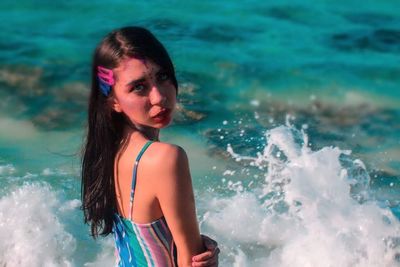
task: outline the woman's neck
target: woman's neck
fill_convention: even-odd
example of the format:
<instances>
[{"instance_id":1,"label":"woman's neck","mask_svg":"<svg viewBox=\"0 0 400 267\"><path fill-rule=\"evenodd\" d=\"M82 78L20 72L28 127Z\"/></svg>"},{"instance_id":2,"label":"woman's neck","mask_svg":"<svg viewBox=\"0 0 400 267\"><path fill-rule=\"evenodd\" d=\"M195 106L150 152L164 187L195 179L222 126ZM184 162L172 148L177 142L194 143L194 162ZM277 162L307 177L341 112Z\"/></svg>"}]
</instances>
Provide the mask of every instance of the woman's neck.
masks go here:
<instances>
[{"instance_id":1,"label":"woman's neck","mask_svg":"<svg viewBox=\"0 0 400 267\"><path fill-rule=\"evenodd\" d=\"M124 136L131 139L135 137L135 139L140 136L143 138L148 139L154 141L159 141L159 129L150 127L146 127L133 125L127 125L124 130Z\"/></svg>"}]
</instances>

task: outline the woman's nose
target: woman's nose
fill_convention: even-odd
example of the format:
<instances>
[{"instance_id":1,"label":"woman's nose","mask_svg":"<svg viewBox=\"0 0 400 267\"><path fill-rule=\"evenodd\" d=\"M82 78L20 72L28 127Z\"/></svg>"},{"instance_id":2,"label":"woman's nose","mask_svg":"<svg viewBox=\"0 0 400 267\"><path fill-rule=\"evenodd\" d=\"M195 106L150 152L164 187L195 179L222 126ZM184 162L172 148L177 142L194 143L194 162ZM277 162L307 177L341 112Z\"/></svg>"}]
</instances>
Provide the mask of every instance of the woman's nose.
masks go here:
<instances>
[{"instance_id":1,"label":"woman's nose","mask_svg":"<svg viewBox=\"0 0 400 267\"><path fill-rule=\"evenodd\" d=\"M166 99L166 97L162 89L159 85L155 84L153 84L149 95L150 101L152 105L158 105L163 104Z\"/></svg>"}]
</instances>

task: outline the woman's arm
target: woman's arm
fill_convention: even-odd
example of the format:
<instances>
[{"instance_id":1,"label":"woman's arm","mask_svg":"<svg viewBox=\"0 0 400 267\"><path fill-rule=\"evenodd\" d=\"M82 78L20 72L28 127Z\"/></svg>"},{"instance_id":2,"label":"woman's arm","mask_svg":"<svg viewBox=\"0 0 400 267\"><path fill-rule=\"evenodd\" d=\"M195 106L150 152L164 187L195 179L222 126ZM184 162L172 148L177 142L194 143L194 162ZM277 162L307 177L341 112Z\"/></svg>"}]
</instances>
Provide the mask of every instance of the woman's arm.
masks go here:
<instances>
[{"instance_id":1,"label":"woman's arm","mask_svg":"<svg viewBox=\"0 0 400 267\"><path fill-rule=\"evenodd\" d=\"M183 149L177 146L166 144L160 144L159 163L159 169L157 172L159 182L156 189L156 195L159 201L161 208L171 232L177 248L178 262L179 266L192 266L192 257L199 254L205 250L200 235L196 214L194 197L187 155Z\"/></svg>"}]
</instances>

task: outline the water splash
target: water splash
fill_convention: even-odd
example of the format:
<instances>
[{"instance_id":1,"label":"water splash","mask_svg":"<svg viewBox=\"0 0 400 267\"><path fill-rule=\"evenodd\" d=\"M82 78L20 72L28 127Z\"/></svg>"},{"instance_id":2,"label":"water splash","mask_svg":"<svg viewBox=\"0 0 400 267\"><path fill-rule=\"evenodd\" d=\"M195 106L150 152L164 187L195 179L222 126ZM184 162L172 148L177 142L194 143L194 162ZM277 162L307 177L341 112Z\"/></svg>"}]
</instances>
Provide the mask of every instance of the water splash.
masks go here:
<instances>
[{"instance_id":1,"label":"water splash","mask_svg":"<svg viewBox=\"0 0 400 267\"><path fill-rule=\"evenodd\" d=\"M25 184L9 194L0 198L0 240L0 266L74 266L71 258L76 246L76 241L74 237L64 229L64 226L56 215L57 207L61 206L55 194L47 184Z\"/></svg>"},{"instance_id":2,"label":"water splash","mask_svg":"<svg viewBox=\"0 0 400 267\"><path fill-rule=\"evenodd\" d=\"M308 144L308 137L303 131L299 131L290 126L277 127L266 132L267 143L263 150L257 153L256 157L243 156L234 152L229 145L227 151L238 161L249 161L250 165L259 168L264 174L265 182L254 190L239 192L232 197L215 198L207 204L209 211L201 226L204 230L213 233L220 238L221 245L227 256L222 264L242 266L393 266L400 263L400 237L399 222L389 209L380 207L368 195L369 176L362 161L351 159L351 151L342 150L336 147L326 147L313 152Z\"/></svg>"}]
</instances>

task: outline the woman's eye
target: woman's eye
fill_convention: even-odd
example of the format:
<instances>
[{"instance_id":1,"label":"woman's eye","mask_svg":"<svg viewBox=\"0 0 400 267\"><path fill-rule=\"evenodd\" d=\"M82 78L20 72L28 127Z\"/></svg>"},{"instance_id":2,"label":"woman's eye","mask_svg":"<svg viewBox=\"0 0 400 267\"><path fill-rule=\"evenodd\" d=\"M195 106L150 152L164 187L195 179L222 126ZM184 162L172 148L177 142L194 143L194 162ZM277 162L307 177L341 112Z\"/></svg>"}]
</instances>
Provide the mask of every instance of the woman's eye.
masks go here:
<instances>
[{"instance_id":1,"label":"woman's eye","mask_svg":"<svg viewBox=\"0 0 400 267\"><path fill-rule=\"evenodd\" d=\"M164 73L160 73L158 76L159 81L165 81L169 79L169 75L167 73L163 72Z\"/></svg>"},{"instance_id":2,"label":"woman's eye","mask_svg":"<svg viewBox=\"0 0 400 267\"><path fill-rule=\"evenodd\" d=\"M143 84L137 84L133 86L131 90L134 91L143 91L145 89L145 85Z\"/></svg>"}]
</instances>

